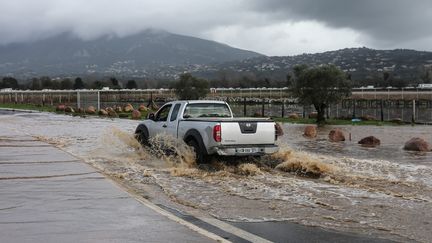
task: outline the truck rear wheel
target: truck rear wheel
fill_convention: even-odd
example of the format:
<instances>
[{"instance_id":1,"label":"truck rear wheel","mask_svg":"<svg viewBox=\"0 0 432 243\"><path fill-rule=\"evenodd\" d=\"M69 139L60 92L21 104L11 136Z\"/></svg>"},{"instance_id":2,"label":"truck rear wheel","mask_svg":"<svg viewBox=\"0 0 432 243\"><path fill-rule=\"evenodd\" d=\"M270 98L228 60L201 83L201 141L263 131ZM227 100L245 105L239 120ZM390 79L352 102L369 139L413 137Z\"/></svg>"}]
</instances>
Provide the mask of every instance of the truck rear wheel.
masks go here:
<instances>
[{"instance_id":1,"label":"truck rear wheel","mask_svg":"<svg viewBox=\"0 0 432 243\"><path fill-rule=\"evenodd\" d=\"M192 139L187 142L187 144L191 147L192 147L195 153L196 162L197 164L201 164L208 163L208 157L196 141L197 140Z\"/></svg>"}]
</instances>

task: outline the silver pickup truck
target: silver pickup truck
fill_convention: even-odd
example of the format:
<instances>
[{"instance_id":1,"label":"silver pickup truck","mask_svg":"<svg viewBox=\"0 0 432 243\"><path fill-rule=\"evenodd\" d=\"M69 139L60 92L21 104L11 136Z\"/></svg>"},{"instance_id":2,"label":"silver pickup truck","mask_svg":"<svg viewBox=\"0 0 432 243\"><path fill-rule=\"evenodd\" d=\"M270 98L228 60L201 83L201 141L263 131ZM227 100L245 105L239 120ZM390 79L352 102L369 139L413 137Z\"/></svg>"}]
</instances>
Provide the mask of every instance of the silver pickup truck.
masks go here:
<instances>
[{"instance_id":1,"label":"silver pickup truck","mask_svg":"<svg viewBox=\"0 0 432 243\"><path fill-rule=\"evenodd\" d=\"M274 143L277 139L276 126L275 122L268 118L234 118L230 107L226 102L218 101L213 101L200 100L196 101L177 101L166 103L154 114L149 114L148 119L139 124L135 132L135 136L139 142L145 146L149 146L149 138L153 137L158 134L165 133L178 139L182 139L195 150L197 163L203 163L207 161L207 156L216 154L223 156L250 156L261 155L274 153L278 151L278 146Z\"/></svg>"}]
</instances>

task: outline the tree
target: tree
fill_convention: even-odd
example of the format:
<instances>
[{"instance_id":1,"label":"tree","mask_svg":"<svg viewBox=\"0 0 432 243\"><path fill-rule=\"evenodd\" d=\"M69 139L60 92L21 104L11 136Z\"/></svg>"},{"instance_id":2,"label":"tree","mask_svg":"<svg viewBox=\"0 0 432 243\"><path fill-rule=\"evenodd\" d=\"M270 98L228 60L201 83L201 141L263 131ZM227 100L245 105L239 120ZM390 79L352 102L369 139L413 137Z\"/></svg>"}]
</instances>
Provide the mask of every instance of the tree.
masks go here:
<instances>
[{"instance_id":1,"label":"tree","mask_svg":"<svg viewBox=\"0 0 432 243\"><path fill-rule=\"evenodd\" d=\"M126 88L129 89L135 89L137 88L137 84L135 80L129 80L126 85Z\"/></svg>"},{"instance_id":2,"label":"tree","mask_svg":"<svg viewBox=\"0 0 432 243\"><path fill-rule=\"evenodd\" d=\"M197 78L188 73L187 73L180 75L180 80L174 84L174 87L176 91L176 93L179 98L179 99L186 100L194 100L205 97L208 94L209 90L209 84L207 80Z\"/></svg>"},{"instance_id":3,"label":"tree","mask_svg":"<svg viewBox=\"0 0 432 243\"><path fill-rule=\"evenodd\" d=\"M78 76L75 80L75 82L73 86L74 89L84 89L85 87L85 86L81 78L79 77Z\"/></svg>"},{"instance_id":4,"label":"tree","mask_svg":"<svg viewBox=\"0 0 432 243\"><path fill-rule=\"evenodd\" d=\"M31 84L30 85L30 89L35 90L40 90L41 88L41 83L39 79L37 78L32 78Z\"/></svg>"},{"instance_id":5,"label":"tree","mask_svg":"<svg viewBox=\"0 0 432 243\"><path fill-rule=\"evenodd\" d=\"M94 81L92 85L92 88L95 89L102 89L105 85L103 82L99 81Z\"/></svg>"},{"instance_id":6,"label":"tree","mask_svg":"<svg viewBox=\"0 0 432 243\"><path fill-rule=\"evenodd\" d=\"M294 73L295 77L290 85L293 91L293 95L298 98L299 102L305 105L313 105L317 112L317 124L322 125L325 123L325 111L328 106L339 102L344 98L349 97L351 93L351 85L345 74L340 69L333 65L326 65L310 68L305 65L302 65L294 67Z\"/></svg>"},{"instance_id":7,"label":"tree","mask_svg":"<svg viewBox=\"0 0 432 243\"><path fill-rule=\"evenodd\" d=\"M73 87L72 81L68 78L63 79L60 83L60 89L65 90L70 89L74 88Z\"/></svg>"},{"instance_id":8,"label":"tree","mask_svg":"<svg viewBox=\"0 0 432 243\"><path fill-rule=\"evenodd\" d=\"M42 89L52 89L53 87L53 82L50 77L46 76L44 76L40 78Z\"/></svg>"},{"instance_id":9,"label":"tree","mask_svg":"<svg viewBox=\"0 0 432 243\"><path fill-rule=\"evenodd\" d=\"M383 83L386 87L390 86L390 81L389 83L390 77L390 73L386 72L384 72L383 75Z\"/></svg>"},{"instance_id":10,"label":"tree","mask_svg":"<svg viewBox=\"0 0 432 243\"><path fill-rule=\"evenodd\" d=\"M1 84L0 82L0 88L7 88L18 89L19 87L18 82L15 78L11 77L4 77L2 80Z\"/></svg>"},{"instance_id":11,"label":"tree","mask_svg":"<svg viewBox=\"0 0 432 243\"><path fill-rule=\"evenodd\" d=\"M110 88L116 89L120 89L121 87L119 82L115 77L111 77L110 80L110 81L112 85L112 87Z\"/></svg>"}]
</instances>

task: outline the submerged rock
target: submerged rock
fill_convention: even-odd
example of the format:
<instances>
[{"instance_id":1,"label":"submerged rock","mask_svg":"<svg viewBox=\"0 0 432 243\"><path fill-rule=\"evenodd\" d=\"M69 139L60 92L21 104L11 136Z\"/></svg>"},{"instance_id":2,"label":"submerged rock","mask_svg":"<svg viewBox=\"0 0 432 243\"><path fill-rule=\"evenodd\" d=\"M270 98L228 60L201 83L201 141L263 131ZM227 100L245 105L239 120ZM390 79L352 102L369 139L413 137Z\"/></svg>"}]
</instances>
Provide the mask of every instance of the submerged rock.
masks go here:
<instances>
[{"instance_id":1,"label":"submerged rock","mask_svg":"<svg viewBox=\"0 0 432 243\"><path fill-rule=\"evenodd\" d=\"M361 144L363 146L370 147L374 147L380 145L380 140L377 138L373 136L369 136L364 138L359 141L358 140L358 144Z\"/></svg>"},{"instance_id":2,"label":"submerged rock","mask_svg":"<svg viewBox=\"0 0 432 243\"><path fill-rule=\"evenodd\" d=\"M125 111L123 112L131 112L135 109L134 108L131 104L126 104L128 105L124 106L123 110Z\"/></svg>"},{"instance_id":3,"label":"submerged rock","mask_svg":"<svg viewBox=\"0 0 432 243\"><path fill-rule=\"evenodd\" d=\"M296 113L290 113L288 116L289 119L295 119L296 120L300 118L300 116Z\"/></svg>"},{"instance_id":4,"label":"submerged rock","mask_svg":"<svg viewBox=\"0 0 432 243\"><path fill-rule=\"evenodd\" d=\"M141 112L138 110L133 110L132 113L132 119L141 119Z\"/></svg>"},{"instance_id":5,"label":"submerged rock","mask_svg":"<svg viewBox=\"0 0 432 243\"><path fill-rule=\"evenodd\" d=\"M316 119L318 117L318 113L316 112L313 112L309 113L308 117L311 119Z\"/></svg>"},{"instance_id":6,"label":"submerged rock","mask_svg":"<svg viewBox=\"0 0 432 243\"><path fill-rule=\"evenodd\" d=\"M406 142L404 146L404 150L413 151L431 151L431 147L429 143L423 139L421 138L415 137Z\"/></svg>"},{"instance_id":7,"label":"submerged rock","mask_svg":"<svg viewBox=\"0 0 432 243\"><path fill-rule=\"evenodd\" d=\"M329 136L329 140L332 142L336 142L345 141L345 136L343 132L341 131L343 130L338 129L334 129L330 131Z\"/></svg>"},{"instance_id":8,"label":"submerged rock","mask_svg":"<svg viewBox=\"0 0 432 243\"><path fill-rule=\"evenodd\" d=\"M148 111L148 109L145 105L141 104L138 109L138 110L142 112L145 111L143 112Z\"/></svg>"},{"instance_id":9,"label":"submerged rock","mask_svg":"<svg viewBox=\"0 0 432 243\"><path fill-rule=\"evenodd\" d=\"M117 113L121 113L123 111L121 106L116 106L114 109L115 112Z\"/></svg>"},{"instance_id":10,"label":"submerged rock","mask_svg":"<svg viewBox=\"0 0 432 243\"><path fill-rule=\"evenodd\" d=\"M68 106L64 109L65 112L70 113L74 113L75 111L72 107Z\"/></svg>"},{"instance_id":11,"label":"submerged rock","mask_svg":"<svg viewBox=\"0 0 432 243\"><path fill-rule=\"evenodd\" d=\"M304 130L304 134L303 134L304 136L309 138L313 138L317 136L317 130L316 126L308 125L310 126L306 126Z\"/></svg>"},{"instance_id":12,"label":"submerged rock","mask_svg":"<svg viewBox=\"0 0 432 243\"><path fill-rule=\"evenodd\" d=\"M108 112L108 116L114 118L118 117L118 114L115 112L117 111L111 110L109 111Z\"/></svg>"},{"instance_id":13,"label":"submerged rock","mask_svg":"<svg viewBox=\"0 0 432 243\"><path fill-rule=\"evenodd\" d=\"M368 121L374 121L377 119L373 116L369 115L365 115L361 117L361 120Z\"/></svg>"},{"instance_id":14,"label":"submerged rock","mask_svg":"<svg viewBox=\"0 0 432 243\"><path fill-rule=\"evenodd\" d=\"M90 114L96 114L96 110L95 107L91 106L90 106L86 109L85 113Z\"/></svg>"},{"instance_id":15,"label":"submerged rock","mask_svg":"<svg viewBox=\"0 0 432 243\"><path fill-rule=\"evenodd\" d=\"M59 105L56 107L56 111L65 111L66 106L64 105Z\"/></svg>"},{"instance_id":16,"label":"submerged rock","mask_svg":"<svg viewBox=\"0 0 432 243\"><path fill-rule=\"evenodd\" d=\"M405 122L400 118L395 118L390 121L393 123L402 124Z\"/></svg>"},{"instance_id":17,"label":"submerged rock","mask_svg":"<svg viewBox=\"0 0 432 243\"><path fill-rule=\"evenodd\" d=\"M99 109L99 113L98 111L99 115L103 116L107 116L108 114L108 113L105 109L101 109L100 111Z\"/></svg>"}]
</instances>

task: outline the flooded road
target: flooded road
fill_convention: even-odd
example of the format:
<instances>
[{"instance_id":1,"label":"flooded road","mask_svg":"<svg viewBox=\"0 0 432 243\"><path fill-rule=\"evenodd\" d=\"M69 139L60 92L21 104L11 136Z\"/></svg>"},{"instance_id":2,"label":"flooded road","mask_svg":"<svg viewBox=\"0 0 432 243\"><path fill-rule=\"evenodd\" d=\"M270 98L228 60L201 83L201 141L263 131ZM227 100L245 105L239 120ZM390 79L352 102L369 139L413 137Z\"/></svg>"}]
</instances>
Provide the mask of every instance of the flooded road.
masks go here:
<instances>
[{"instance_id":1,"label":"flooded road","mask_svg":"<svg viewBox=\"0 0 432 243\"><path fill-rule=\"evenodd\" d=\"M278 154L257 159L245 159L233 161L223 161L218 157L208 165L198 167L193 164L190 150L185 146L179 146L178 152L181 156L165 157L160 151L142 149L132 136L138 121L116 119L84 118L42 113L19 113L0 116L0 125L13 130L21 131L54 145L81 158L102 171L136 187L146 184L157 185L170 200L188 207L204 211L217 218L237 222L288 221L342 231L358 233L399 241L411 241L430 242L432 235L432 153L418 153L406 152L401 149L405 141L416 136L424 137L427 141L432 141L432 127L420 126L387 127L367 126L340 126L346 134L351 133L352 142L332 143L326 140L330 127L320 130L316 139L307 139L302 136L304 125L284 125L285 135L280 142L282 149ZM374 148L365 148L357 145L358 140L371 134L381 139L381 146Z\"/></svg>"}]
</instances>

